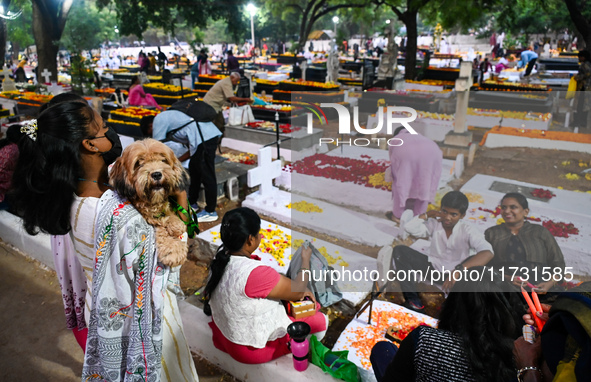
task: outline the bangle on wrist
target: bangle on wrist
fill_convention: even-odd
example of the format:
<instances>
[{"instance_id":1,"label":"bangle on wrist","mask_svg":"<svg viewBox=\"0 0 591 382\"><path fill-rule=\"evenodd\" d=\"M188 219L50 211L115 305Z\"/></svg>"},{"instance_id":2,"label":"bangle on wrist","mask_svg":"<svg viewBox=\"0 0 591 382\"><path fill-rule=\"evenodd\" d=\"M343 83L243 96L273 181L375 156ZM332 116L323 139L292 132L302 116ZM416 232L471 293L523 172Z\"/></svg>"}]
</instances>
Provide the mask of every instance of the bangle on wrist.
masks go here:
<instances>
[{"instance_id":1,"label":"bangle on wrist","mask_svg":"<svg viewBox=\"0 0 591 382\"><path fill-rule=\"evenodd\" d=\"M302 271L306 270L309 271L311 270L308 268L303 267L299 269L297 273L298 274Z\"/></svg>"},{"instance_id":2,"label":"bangle on wrist","mask_svg":"<svg viewBox=\"0 0 591 382\"><path fill-rule=\"evenodd\" d=\"M519 382L523 382L523 375L528 371L537 371L540 375L542 378L543 376L541 369L537 367L533 366L527 366L522 368L517 371L517 379Z\"/></svg>"}]
</instances>

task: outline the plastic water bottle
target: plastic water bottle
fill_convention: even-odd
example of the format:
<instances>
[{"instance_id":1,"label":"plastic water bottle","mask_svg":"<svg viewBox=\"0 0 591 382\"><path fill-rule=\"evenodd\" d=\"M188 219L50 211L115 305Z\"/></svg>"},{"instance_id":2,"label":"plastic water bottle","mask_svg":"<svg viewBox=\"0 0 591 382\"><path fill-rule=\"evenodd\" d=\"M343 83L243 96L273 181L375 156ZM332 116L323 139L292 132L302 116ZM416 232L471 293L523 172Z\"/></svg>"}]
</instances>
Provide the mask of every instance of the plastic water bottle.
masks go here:
<instances>
[{"instance_id":1,"label":"plastic water bottle","mask_svg":"<svg viewBox=\"0 0 591 382\"><path fill-rule=\"evenodd\" d=\"M309 341L307 337L311 329L307 323L303 322L298 322L296 321L288 326L287 331L291 338L290 343L293 359L294 369L301 372L306 370L308 366L309 346Z\"/></svg>"}]
</instances>

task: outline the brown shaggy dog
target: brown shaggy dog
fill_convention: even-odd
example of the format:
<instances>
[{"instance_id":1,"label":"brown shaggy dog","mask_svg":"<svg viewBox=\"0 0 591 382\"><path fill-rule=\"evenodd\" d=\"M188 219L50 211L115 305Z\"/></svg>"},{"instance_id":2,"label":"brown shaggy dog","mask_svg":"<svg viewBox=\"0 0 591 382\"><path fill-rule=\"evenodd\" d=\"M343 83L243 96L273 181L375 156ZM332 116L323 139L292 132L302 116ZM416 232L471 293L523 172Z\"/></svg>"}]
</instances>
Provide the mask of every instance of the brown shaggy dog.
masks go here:
<instances>
[{"instance_id":1,"label":"brown shaggy dog","mask_svg":"<svg viewBox=\"0 0 591 382\"><path fill-rule=\"evenodd\" d=\"M170 148L161 142L153 139L146 139L130 144L123 152L121 157L117 159L110 173L110 183L121 196L127 198L146 220L150 224L155 227L156 243L159 260L164 264L172 267L182 264L186 259L188 249L185 225L170 206L169 197L179 191L186 189L189 184L189 176ZM184 236L184 241L180 238Z\"/></svg>"}]
</instances>

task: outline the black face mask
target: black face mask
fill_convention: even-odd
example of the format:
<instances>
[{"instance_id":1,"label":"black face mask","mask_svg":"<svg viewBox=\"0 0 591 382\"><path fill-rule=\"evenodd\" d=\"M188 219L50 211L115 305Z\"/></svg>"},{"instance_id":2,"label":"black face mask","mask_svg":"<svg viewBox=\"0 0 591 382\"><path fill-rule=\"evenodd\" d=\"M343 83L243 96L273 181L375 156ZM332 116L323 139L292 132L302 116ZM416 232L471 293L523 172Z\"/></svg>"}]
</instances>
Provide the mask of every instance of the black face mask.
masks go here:
<instances>
[{"instance_id":1,"label":"black face mask","mask_svg":"<svg viewBox=\"0 0 591 382\"><path fill-rule=\"evenodd\" d=\"M110 141L112 145L111 149L105 152L100 153L106 165L108 166L114 162L122 153L122 147L121 142L117 133L110 127L105 134L105 137Z\"/></svg>"}]
</instances>

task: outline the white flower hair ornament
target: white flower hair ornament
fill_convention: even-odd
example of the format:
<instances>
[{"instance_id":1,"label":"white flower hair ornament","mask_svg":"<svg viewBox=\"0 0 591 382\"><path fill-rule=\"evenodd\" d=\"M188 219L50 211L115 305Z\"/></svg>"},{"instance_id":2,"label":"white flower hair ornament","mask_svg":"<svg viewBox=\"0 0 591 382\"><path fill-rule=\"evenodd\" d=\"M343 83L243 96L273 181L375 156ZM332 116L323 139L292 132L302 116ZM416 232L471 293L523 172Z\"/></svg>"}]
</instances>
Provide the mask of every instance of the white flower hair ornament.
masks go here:
<instances>
[{"instance_id":1,"label":"white flower hair ornament","mask_svg":"<svg viewBox=\"0 0 591 382\"><path fill-rule=\"evenodd\" d=\"M36 119L31 119L33 120L26 121L24 125L20 127L20 132L25 134L31 139L36 142L37 134L37 130L38 128Z\"/></svg>"}]
</instances>

